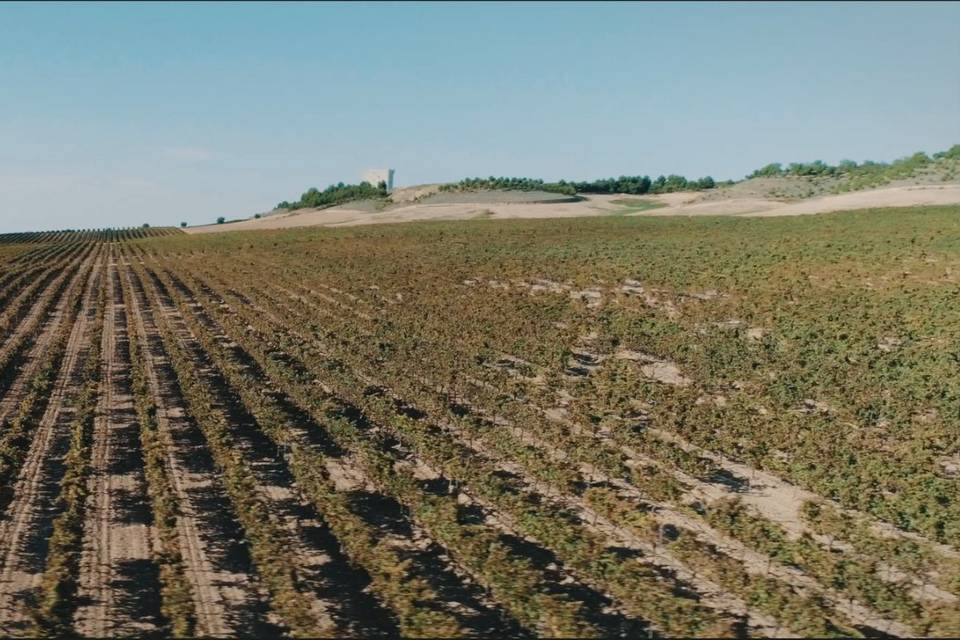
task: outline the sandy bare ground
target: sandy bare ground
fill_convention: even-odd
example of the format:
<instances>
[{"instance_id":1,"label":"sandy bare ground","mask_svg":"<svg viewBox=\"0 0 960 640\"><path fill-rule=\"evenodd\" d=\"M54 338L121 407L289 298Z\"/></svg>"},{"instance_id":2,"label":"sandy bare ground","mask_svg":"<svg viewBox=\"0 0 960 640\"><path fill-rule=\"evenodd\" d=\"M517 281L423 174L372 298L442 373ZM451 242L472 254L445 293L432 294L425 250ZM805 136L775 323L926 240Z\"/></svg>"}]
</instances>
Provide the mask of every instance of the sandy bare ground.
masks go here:
<instances>
[{"instance_id":1,"label":"sandy bare ground","mask_svg":"<svg viewBox=\"0 0 960 640\"><path fill-rule=\"evenodd\" d=\"M591 217L606 215L668 216L673 215L722 215L767 217L811 214L873 208L960 204L960 184L942 184L893 187L820 197L791 203L764 197L707 198L705 193L685 192L648 196L641 199L664 204L661 208L638 212L614 201L637 196L611 195L592 195L580 202L547 204L519 203L479 203L435 204L413 203L376 212L351 209L349 205L319 210L306 209L228 224L200 226L185 229L189 233L203 233L248 230L281 229L308 226L328 226L332 227L433 220Z\"/></svg>"}]
</instances>

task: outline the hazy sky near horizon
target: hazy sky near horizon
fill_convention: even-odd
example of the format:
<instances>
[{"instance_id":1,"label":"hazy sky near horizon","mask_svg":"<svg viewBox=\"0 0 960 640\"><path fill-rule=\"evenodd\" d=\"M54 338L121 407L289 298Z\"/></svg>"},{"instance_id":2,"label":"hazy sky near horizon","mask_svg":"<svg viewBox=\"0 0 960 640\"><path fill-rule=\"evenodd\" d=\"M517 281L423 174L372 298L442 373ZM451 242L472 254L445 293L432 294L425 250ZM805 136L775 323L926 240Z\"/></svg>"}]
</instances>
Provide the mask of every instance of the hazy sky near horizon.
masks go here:
<instances>
[{"instance_id":1,"label":"hazy sky near horizon","mask_svg":"<svg viewBox=\"0 0 960 640\"><path fill-rule=\"evenodd\" d=\"M0 231L200 223L262 211L311 187L358 180L364 167L394 166L399 186L488 175L583 179L623 175L676 173L692 177L738 178L769 161L889 160L920 150L934 152L960 142L960 4L855 3L579 4L575 3L69 4L2 4L0 13Z\"/></svg>"}]
</instances>

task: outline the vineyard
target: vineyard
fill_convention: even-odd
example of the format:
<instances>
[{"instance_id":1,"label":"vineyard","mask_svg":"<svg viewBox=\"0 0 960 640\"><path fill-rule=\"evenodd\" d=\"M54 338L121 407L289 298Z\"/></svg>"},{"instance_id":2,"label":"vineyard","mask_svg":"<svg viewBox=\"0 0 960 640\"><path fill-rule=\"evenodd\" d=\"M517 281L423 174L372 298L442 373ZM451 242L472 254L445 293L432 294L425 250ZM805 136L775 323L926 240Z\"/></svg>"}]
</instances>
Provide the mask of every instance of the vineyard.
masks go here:
<instances>
[{"instance_id":1,"label":"vineyard","mask_svg":"<svg viewBox=\"0 0 960 640\"><path fill-rule=\"evenodd\" d=\"M765 219L616 217L426 223L189 236L171 228L0 235L0 635L408 637L897 637L960 636L960 208L953 206Z\"/></svg>"}]
</instances>

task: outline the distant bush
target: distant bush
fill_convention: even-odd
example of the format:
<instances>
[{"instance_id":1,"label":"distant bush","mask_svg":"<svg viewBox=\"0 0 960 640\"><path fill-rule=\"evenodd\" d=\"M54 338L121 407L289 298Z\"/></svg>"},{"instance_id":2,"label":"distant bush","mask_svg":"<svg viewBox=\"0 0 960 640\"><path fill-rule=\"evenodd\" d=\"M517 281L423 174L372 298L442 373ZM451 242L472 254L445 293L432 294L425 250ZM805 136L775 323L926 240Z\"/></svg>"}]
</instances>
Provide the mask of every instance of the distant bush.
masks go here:
<instances>
[{"instance_id":1,"label":"distant bush","mask_svg":"<svg viewBox=\"0 0 960 640\"><path fill-rule=\"evenodd\" d=\"M142 228L148 228L150 227L149 223L143 223L142 226Z\"/></svg>"},{"instance_id":2,"label":"distant bush","mask_svg":"<svg viewBox=\"0 0 960 640\"><path fill-rule=\"evenodd\" d=\"M287 201L283 201L277 205L278 209L320 208L332 206L354 200L374 198L382 198L387 195L386 185L383 181L376 187L365 181L357 185L348 185L341 182L335 185L328 186L325 190L321 191L315 188L311 188L302 195L299 201L291 203Z\"/></svg>"},{"instance_id":3,"label":"distant bush","mask_svg":"<svg viewBox=\"0 0 960 640\"><path fill-rule=\"evenodd\" d=\"M747 178L782 176L784 172L781 163L771 163L761 168L756 170L747 176Z\"/></svg>"},{"instance_id":4,"label":"distant bush","mask_svg":"<svg viewBox=\"0 0 960 640\"><path fill-rule=\"evenodd\" d=\"M260 219L262 217L260 213L258 213L254 215L255 220L256 219Z\"/></svg>"},{"instance_id":5,"label":"distant bush","mask_svg":"<svg viewBox=\"0 0 960 640\"><path fill-rule=\"evenodd\" d=\"M939 152L934 154L934 159L960 159L960 144L956 144L949 149L945 151Z\"/></svg>"},{"instance_id":6,"label":"distant bush","mask_svg":"<svg viewBox=\"0 0 960 640\"><path fill-rule=\"evenodd\" d=\"M187 222L181 222L180 224L181 228L183 228L187 227Z\"/></svg>"},{"instance_id":7,"label":"distant bush","mask_svg":"<svg viewBox=\"0 0 960 640\"><path fill-rule=\"evenodd\" d=\"M224 224L226 220L225 217L222 216L217 218L217 224Z\"/></svg>"}]
</instances>

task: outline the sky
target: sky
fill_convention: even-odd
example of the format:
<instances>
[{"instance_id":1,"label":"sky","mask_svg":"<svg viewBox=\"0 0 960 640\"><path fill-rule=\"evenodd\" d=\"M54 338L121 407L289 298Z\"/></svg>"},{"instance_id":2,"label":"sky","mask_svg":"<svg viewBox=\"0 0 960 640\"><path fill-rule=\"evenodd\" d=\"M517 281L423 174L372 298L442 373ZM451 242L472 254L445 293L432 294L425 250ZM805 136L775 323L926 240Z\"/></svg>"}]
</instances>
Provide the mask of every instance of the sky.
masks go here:
<instances>
[{"instance_id":1,"label":"sky","mask_svg":"<svg viewBox=\"0 0 960 640\"><path fill-rule=\"evenodd\" d=\"M936 152L960 142L960 3L775 3L182 3L0 3L0 231L207 223L267 210L281 200L295 200L307 188L355 182L366 167L395 167L397 186L492 175L579 179L641 174L736 179L769 162L890 160L918 151Z\"/></svg>"}]
</instances>

